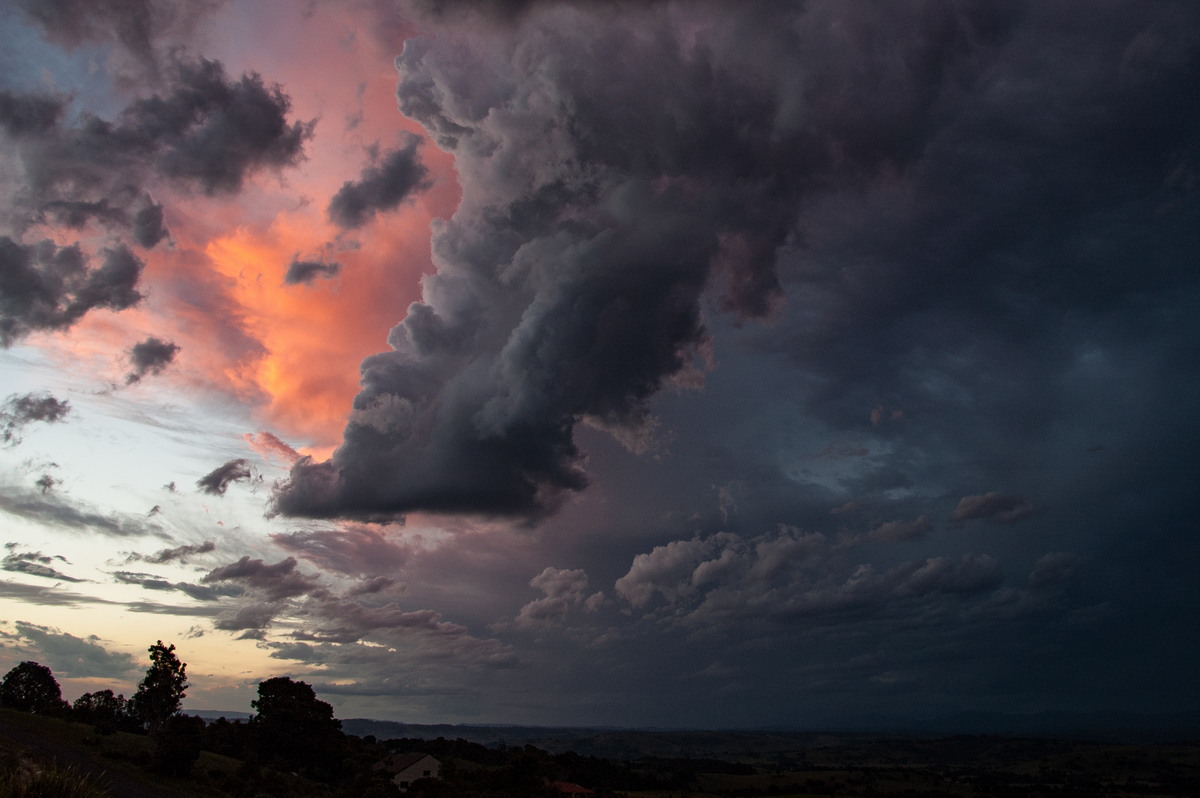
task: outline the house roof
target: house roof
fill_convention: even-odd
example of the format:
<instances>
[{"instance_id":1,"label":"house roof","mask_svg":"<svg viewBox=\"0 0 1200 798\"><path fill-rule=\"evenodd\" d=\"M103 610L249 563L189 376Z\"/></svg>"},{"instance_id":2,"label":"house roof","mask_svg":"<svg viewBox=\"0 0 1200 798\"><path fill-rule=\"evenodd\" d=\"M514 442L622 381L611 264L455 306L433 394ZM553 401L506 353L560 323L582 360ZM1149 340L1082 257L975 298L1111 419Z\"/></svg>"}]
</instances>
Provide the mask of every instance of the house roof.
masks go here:
<instances>
[{"instance_id":1,"label":"house roof","mask_svg":"<svg viewBox=\"0 0 1200 798\"><path fill-rule=\"evenodd\" d=\"M573 783L562 781L550 782L549 786L564 795L594 795L594 791Z\"/></svg>"},{"instance_id":2,"label":"house roof","mask_svg":"<svg viewBox=\"0 0 1200 798\"><path fill-rule=\"evenodd\" d=\"M440 764L436 759L427 753L419 752L409 752L393 754L378 762L374 767L378 769L386 770L392 773L399 773L409 768L427 758L431 760L435 764Z\"/></svg>"}]
</instances>

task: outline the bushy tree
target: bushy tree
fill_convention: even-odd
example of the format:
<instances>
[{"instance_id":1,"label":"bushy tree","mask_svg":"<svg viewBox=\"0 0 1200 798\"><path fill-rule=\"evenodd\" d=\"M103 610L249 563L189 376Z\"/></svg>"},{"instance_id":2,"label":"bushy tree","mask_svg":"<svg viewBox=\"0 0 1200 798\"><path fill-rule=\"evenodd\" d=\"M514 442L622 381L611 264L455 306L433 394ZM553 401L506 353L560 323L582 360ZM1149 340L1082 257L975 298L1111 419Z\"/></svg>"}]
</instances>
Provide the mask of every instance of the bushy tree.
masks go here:
<instances>
[{"instance_id":1,"label":"bushy tree","mask_svg":"<svg viewBox=\"0 0 1200 798\"><path fill-rule=\"evenodd\" d=\"M154 770L174 776L187 776L200 755L205 734L205 724L202 718L183 714L176 714L167 718L160 729L153 737L154 745L152 760Z\"/></svg>"},{"instance_id":2,"label":"bushy tree","mask_svg":"<svg viewBox=\"0 0 1200 798\"><path fill-rule=\"evenodd\" d=\"M123 727L127 727L131 721L127 702L123 695L114 693L109 688L101 691L85 693L78 698L71 707L74 718L82 722L94 724L98 730L107 733Z\"/></svg>"},{"instance_id":3,"label":"bushy tree","mask_svg":"<svg viewBox=\"0 0 1200 798\"><path fill-rule=\"evenodd\" d=\"M133 713L153 734L159 732L170 717L178 714L188 686L186 679L186 663L182 663L174 653L175 645L164 645L161 640L148 648L151 663L144 679L140 682L136 693L129 702Z\"/></svg>"},{"instance_id":4,"label":"bushy tree","mask_svg":"<svg viewBox=\"0 0 1200 798\"><path fill-rule=\"evenodd\" d=\"M49 714L61 711L65 704L61 696L61 689L49 668L33 661L24 661L10 670L0 682L0 705L27 712L38 714Z\"/></svg>"},{"instance_id":5,"label":"bushy tree","mask_svg":"<svg viewBox=\"0 0 1200 798\"><path fill-rule=\"evenodd\" d=\"M330 780L339 776L344 756L344 736L341 731L341 723L333 717L332 706L317 699L314 691L307 683L286 677L276 677L259 683L257 699L250 702L257 714L250 719L254 748L265 764L323 780Z\"/></svg>"}]
</instances>

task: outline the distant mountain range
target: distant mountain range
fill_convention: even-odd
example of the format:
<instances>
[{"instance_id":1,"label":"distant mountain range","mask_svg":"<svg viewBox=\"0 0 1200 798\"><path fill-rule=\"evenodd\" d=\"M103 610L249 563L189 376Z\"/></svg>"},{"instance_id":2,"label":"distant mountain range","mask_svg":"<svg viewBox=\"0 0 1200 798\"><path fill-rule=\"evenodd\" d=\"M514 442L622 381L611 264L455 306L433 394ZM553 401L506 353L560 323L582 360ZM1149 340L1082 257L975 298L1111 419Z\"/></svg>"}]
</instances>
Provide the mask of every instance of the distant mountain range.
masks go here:
<instances>
[{"instance_id":1,"label":"distant mountain range","mask_svg":"<svg viewBox=\"0 0 1200 798\"><path fill-rule=\"evenodd\" d=\"M867 716L852 718L818 729L798 727L776 727L740 730L632 729L587 727L549 727L510 725L415 724L358 718L341 720L344 732L359 736L372 735L378 739L409 738L431 740L439 738L458 739L489 746L530 744L555 754L567 751L607 758L631 758L641 756L721 756L744 751L764 752L828 745L833 737L866 735L911 736L988 735L1011 737L1044 737L1146 743L1200 740L1200 710L1156 715L1122 712L1094 713L1054 712L1023 714L968 712L920 720ZM252 715L248 712L189 711L206 719L244 720Z\"/></svg>"}]
</instances>

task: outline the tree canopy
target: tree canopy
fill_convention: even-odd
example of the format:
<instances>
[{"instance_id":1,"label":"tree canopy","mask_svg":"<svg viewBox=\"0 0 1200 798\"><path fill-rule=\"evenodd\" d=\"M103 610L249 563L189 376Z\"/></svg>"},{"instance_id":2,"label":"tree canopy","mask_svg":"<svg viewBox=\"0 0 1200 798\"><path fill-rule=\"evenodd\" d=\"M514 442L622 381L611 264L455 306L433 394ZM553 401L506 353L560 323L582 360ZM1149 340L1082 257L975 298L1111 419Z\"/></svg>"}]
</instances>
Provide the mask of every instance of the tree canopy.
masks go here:
<instances>
[{"instance_id":1,"label":"tree canopy","mask_svg":"<svg viewBox=\"0 0 1200 798\"><path fill-rule=\"evenodd\" d=\"M340 750L344 742L340 722L334 718L331 705L317 699L313 687L302 681L295 681L288 677L276 677L260 682L258 689L258 699L250 701L257 714L251 719L256 746L260 755L269 764L321 778L331 777L340 759Z\"/></svg>"},{"instance_id":2,"label":"tree canopy","mask_svg":"<svg viewBox=\"0 0 1200 798\"><path fill-rule=\"evenodd\" d=\"M151 663L135 694L130 700L133 714L153 732L161 730L168 719L180 712L182 699L186 696L186 663L182 663L174 653L175 645L166 645L160 640L148 649Z\"/></svg>"},{"instance_id":3,"label":"tree canopy","mask_svg":"<svg viewBox=\"0 0 1200 798\"><path fill-rule=\"evenodd\" d=\"M23 661L9 671L0 683L0 705L31 713L44 714L59 711L63 706L60 687L49 668L33 661Z\"/></svg>"}]
</instances>

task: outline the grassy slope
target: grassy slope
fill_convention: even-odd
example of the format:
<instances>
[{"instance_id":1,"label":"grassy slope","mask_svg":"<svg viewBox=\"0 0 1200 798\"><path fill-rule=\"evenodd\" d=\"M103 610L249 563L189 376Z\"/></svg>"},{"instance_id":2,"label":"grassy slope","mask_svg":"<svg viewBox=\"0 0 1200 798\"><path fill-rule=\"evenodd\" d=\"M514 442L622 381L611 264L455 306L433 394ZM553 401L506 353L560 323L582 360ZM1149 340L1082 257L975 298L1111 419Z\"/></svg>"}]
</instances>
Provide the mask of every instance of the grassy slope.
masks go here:
<instances>
[{"instance_id":1,"label":"grassy slope","mask_svg":"<svg viewBox=\"0 0 1200 798\"><path fill-rule=\"evenodd\" d=\"M194 767L191 778L179 779L150 773L142 766L150 757L151 743L148 737L120 732L99 735L91 725L56 718L37 716L0 708L0 749L11 756L30 758L37 762L69 765L109 786L114 795L151 798L155 796L178 796L182 798L217 798L228 794L220 785L237 779L238 761L204 751Z\"/></svg>"}]
</instances>

